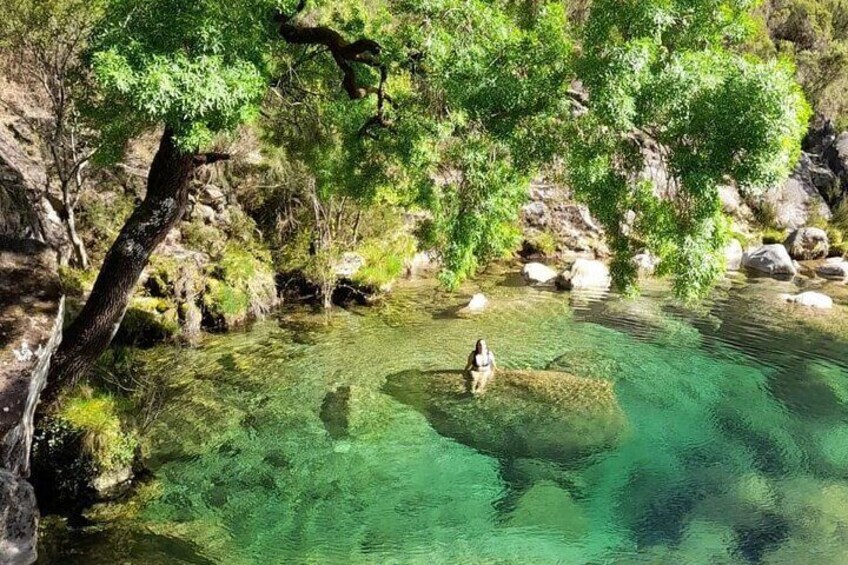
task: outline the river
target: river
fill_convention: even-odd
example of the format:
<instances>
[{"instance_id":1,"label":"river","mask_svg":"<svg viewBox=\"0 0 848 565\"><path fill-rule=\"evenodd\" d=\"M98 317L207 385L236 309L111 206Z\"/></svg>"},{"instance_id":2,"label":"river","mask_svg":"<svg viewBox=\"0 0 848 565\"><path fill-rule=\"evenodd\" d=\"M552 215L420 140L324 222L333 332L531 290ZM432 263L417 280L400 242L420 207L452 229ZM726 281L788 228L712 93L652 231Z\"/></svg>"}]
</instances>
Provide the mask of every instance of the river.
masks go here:
<instances>
[{"instance_id":1,"label":"river","mask_svg":"<svg viewBox=\"0 0 848 565\"><path fill-rule=\"evenodd\" d=\"M45 520L40 563L428 563L844 563L848 552L848 331L845 287L827 286L838 304L832 312L817 312L780 304L776 294L793 289L790 283L761 279L727 278L706 303L693 310L674 304L663 286L650 283L639 298L589 296L525 287L509 272L493 272L456 295L439 292L430 281L403 283L382 306L317 314L286 310L244 332L209 336L199 349L160 347L144 353L146 369L168 374L169 402L145 441L146 462L154 475L128 500L91 509L89 526L69 530L56 520ZM509 426L523 417L507 405L495 426L447 434L444 412L407 401L403 392L434 371L459 369L477 337L485 337L505 369L552 369L611 382L625 422L614 438L571 456L538 456ZM491 299L483 314L463 318L456 310L478 286ZM453 399L460 409L474 413L476 398Z\"/></svg>"}]
</instances>

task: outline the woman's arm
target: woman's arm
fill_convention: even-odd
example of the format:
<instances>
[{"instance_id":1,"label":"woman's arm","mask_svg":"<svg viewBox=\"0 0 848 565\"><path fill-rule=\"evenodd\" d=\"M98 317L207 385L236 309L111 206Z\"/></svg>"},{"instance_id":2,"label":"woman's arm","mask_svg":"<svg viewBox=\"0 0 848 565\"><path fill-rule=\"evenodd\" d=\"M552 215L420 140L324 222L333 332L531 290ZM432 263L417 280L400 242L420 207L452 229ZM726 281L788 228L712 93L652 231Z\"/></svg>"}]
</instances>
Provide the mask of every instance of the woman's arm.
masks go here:
<instances>
[{"instance_id":1,"label":"woman's arm","mask_svg":"<svg viewBox=\"0 0 848 565\"><path fill-rule=\"evenodd\" d=\"M465 365L464 371L468 371L469 370L473 367L474 357L474 352L472 352L469 356L467 360L466 367Z\"/></svg>"}]
</instances>

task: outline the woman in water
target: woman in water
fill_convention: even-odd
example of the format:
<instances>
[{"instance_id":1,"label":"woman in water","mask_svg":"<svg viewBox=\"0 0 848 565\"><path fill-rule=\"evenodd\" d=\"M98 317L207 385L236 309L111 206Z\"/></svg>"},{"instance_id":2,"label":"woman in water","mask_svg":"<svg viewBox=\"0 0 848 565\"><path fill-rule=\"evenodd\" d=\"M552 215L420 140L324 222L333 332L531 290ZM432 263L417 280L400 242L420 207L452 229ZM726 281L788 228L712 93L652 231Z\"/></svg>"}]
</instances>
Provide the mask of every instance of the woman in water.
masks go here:
<instances>
[{"instance_id":1,"label":"woman in water","mask_svg":"<svg viewBox=\"0 0 848 565\"><path fill-rule=\"evenodd\" d=\"M481 339L476 342L475 348L470 354L465 369L466 371L470 371L471 379L471 390L472 394L482 393L493 378L495 366L495 359L494 355L488 348L485 340Z\"/></svg>"}]
</instances>

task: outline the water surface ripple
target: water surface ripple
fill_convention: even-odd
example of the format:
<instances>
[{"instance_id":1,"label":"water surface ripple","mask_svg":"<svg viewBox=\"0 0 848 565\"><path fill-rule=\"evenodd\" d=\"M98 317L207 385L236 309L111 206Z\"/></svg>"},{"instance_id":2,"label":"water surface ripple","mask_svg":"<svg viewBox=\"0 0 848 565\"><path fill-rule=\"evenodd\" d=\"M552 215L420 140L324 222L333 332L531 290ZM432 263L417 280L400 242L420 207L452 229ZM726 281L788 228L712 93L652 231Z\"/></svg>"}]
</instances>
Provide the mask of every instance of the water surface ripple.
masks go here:
<instances>
[{"instance_id":1,"label":"water surface ripple","mask_svg":"<svg viewBox=\"0 0 848 565\"><path fill-rule=\"evenodd\" d=\"M384 306L319 316L286 311L247 332L211 337L197 351L161 348L145 353L147 370L168 373L173 398L149 437L146 459L156 477L128 501L94 509L91 526L71 531L48 525L43 535L42 563L796 563L844 564L848 553L848 375L844 296L838 295L834 312L812 314L778 304L776 297L790 283L729 281L705 304L690 310L668 301L666 289L648 287L640 298L583 296L515 286L509 277L493 275L479 283L492 302L489 311L470 319L456 315L464 296L443 294L427 283L403 285ZM587 379L611 381L623 418L613 434L594 421L580 439L543 428L545 413L527 414L536 405L445 396L436 389L419 390L422 378L461 367L474 339L485 335L505 368L559 370ZM555 456L540 456L535 441L563 443ZM530 416L538 427L531 438L515 432ZM569 450L567 443L580 440L582 449Z\"/></svg>"}]
</instances>

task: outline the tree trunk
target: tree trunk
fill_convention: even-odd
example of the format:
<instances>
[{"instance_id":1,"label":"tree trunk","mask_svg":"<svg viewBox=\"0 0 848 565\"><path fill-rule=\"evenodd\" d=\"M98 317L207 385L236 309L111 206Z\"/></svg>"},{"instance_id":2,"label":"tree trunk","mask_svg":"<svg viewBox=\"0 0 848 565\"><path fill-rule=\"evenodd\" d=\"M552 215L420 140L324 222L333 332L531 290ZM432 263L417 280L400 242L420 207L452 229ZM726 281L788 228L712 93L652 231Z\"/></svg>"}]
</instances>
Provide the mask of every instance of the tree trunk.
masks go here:
<instances>
[{"instance_id":1,"label":"tree trunk","mask_svg":"<svg viewBox=\"0 0 848 565\"><path fill-rule=\"evenodd\" d=\"M196 164L194 155L180 152L175 145L172 131L166 128L149 172L145 199L133 212L106 256L92 291L83 309L65 332L61 345L55 356L44 397L45 402L51 402L62 387L72 385L87 372L110 343L121 323L134 288L153 251L183 215L187 205L191 176Z\"/></svg>"},{"instance_id":2,"label":"tree trunk","mask_svg":"<svg viewBox=\"0 0 848 565\"><path fill-rule=\"evenodd\" d=\"M73 265L80 269L87 270L89 266L89 262L87 252L84 244L77 231L76 227L75 212L72 206L66 202L64 211L65 215L65 225L72 248L73 254Z\"/></svg>"}]
</instances>

